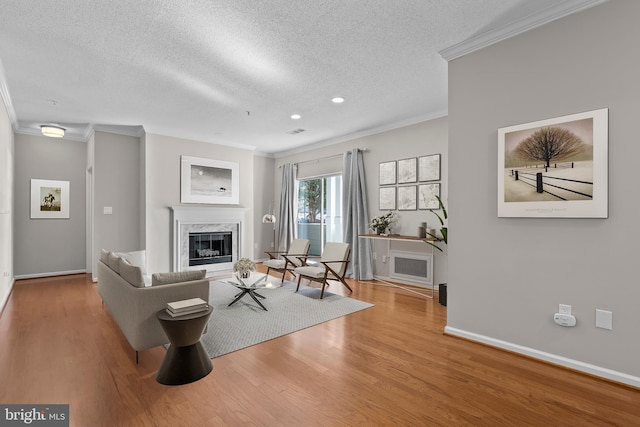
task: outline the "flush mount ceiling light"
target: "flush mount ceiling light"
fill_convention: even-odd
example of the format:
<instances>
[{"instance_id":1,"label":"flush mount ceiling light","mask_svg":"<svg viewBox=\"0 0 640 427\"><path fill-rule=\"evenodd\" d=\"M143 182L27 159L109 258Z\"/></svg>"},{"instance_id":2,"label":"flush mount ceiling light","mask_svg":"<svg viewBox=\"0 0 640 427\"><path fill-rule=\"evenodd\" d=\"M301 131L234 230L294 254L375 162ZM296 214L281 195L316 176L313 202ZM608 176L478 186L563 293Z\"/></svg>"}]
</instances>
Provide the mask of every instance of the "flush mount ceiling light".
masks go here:
<instances>
[{"instance_id":1,"label":"flush mount ceiling light","mask_svg":"<svg viewBox=\"0 0 640 427\"><path fill-rule=\"evenodd\" d=\"M339 104L344 102L346 100L342 97L334 97L332 100L333 103Z\"/></svg>"},{"instance_id":2,"label":"flush mount ceiling light","mask_svg":"<svg viewBox=\"0 0 640 427\"><path fill-rule=\"evenodd\" d=\"M41 127L41 131L43 135L49 137L60 138L64 137L65 131L65 129L61 127L53 125L42 125Z\"/></svg>"},{"instance_id":3,"label":"flush mount ceiling light","mask_svg":"<svg viewBox=\"0 0 640 427\"><path fill-rule=\"evenodd\" d=\"M301 118L301 115L297 114L293 114L292 116L291 114L291 119L292 119L296 120Z\"/></svg>"}]
</instances>

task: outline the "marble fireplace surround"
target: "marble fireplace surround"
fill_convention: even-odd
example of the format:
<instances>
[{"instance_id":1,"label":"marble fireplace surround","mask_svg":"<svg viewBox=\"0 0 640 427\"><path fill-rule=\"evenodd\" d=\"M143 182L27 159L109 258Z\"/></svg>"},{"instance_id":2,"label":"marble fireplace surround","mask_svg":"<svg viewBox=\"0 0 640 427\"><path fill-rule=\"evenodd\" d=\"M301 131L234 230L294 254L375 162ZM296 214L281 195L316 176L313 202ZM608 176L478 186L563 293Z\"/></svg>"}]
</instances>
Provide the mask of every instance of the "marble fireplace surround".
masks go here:
<instances>
[{"instance_id":1,"label":"marble fireplace surround","mask_svg":"<svg viewBox=\"0 0 640 427\"><path fill-rule=\"evenodd\" d=\"M207 276L220 276L230 274L233 270L233 265L241 253L241 246L244 229L246 209L240 208L190 206L171 206L172 242L173 253L172 264L172 271L207 270ZM189 266L189 232L217 232L220 231L232 231L232 262L192 266Z\"/></svg>"}]
</instances>

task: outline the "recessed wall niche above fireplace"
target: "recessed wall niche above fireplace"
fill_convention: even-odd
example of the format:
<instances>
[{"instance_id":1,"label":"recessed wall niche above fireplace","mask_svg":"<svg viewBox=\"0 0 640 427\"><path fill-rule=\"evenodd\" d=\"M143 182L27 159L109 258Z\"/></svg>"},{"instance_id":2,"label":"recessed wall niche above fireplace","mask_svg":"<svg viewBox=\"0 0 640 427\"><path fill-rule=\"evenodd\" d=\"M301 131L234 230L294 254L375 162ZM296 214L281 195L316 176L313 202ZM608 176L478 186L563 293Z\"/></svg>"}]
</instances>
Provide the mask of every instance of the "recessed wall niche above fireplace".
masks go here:
<instances>
[{"instance_id":1,"label":"recessed wall niche above fireplace","mask_svg":"<svg viewBox=\"0 0 640 427\"><path fill-rule=\"evenodd\" d=\"M172 214L173 260L172 271L185 271L207 269L208 276L225 275L231 273L233 269L233 264L240 258L245 210L241 208L225 208L176 206L171 208Z\"/></svg>"}]
</instances>

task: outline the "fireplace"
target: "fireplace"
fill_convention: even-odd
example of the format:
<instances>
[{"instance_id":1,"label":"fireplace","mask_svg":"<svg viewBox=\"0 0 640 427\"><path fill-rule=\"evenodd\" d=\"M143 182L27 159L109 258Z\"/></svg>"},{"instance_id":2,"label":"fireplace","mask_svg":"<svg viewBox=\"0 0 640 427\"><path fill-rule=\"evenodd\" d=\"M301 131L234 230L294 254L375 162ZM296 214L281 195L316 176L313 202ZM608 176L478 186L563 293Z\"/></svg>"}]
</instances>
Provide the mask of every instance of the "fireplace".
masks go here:
<instances>
[{"instance_id":1,"label":"fireplace","mask_svg":"<svg viewBox=\"0 0 640 427\"><path fill-rule=\"evenodd\" d=\"M224 208L181 206L171 207L172 213L173 260L172 271L207 270L207 276L218 276L230 274L233 270L233 265L242 255L241 248L244 218L246 209L240 208Z\"/></svg>"},{"instance_id":2,"label":"fireplace","mask_svg":"<svg viewBox=\"0 0 640 427\"><path fill-rule=\"evenodd\" d=\"M189 255L188 262L189 266L199 266L208 264L225 263L232 262L233 232L191 232L189 235Z\"/></svg>"}]
</instances>

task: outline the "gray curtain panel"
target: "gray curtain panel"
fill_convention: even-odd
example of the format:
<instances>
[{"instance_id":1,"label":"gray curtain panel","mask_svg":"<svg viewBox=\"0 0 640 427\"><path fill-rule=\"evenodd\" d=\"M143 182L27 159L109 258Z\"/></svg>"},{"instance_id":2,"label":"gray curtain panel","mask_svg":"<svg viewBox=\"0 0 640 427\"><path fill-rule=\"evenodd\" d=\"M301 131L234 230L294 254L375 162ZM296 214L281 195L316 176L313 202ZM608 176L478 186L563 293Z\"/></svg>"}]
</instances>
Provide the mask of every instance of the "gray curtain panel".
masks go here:
<instances>
[{"instance_id":1,"label":"gray curtain panel","mask_svg":"<svg viewBox=\"0 0 640 427\"><path fill-rule=\"evenodd\" d=\"M371 243L368 239L359 239L357 235L368 233L369 225L368 203L367 199L366 182L362 153L359 149L354 149L344 154L343 161L343 212L344 242L351 244L351 261L347 270L346 276L360 280L373 280L372 254Z\"/></svg>"},{"instance_id":2,"label":"gray curtain panel","mask_svg":"<svg viewBox=\"0 0 640 427\"><path fill-rule=\"evenodd\" d=\"M281 251L287 251L291 242L295 237L296 214L295 209L297 197L295 181L296 177L297 166L292 163L287 163L282 166L282 181L280 205L280 210L278 218L279 236L276 250Z\"/></svg>"}]
</instances>

